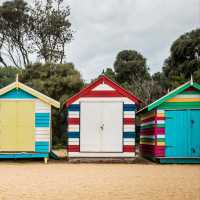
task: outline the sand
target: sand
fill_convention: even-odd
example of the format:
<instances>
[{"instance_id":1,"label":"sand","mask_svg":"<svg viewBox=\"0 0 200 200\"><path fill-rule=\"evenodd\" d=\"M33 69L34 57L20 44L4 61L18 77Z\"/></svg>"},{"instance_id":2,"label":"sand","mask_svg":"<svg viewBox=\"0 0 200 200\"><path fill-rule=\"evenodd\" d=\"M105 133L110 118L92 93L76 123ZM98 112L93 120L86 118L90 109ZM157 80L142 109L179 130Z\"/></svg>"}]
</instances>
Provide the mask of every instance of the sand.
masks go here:
<instances>
[{"instance_id":1,"label":"sand","mask_svg":"<svg viewBox=\"0 0 200 200\"><path fill-rule=\"evenodd\" d=\"M5 200L10 199L14 200L35 199L69 200L93 200L97 199L101 200L132 199L140 200L168 199L172 200L177 199L200 200L200 165L161 165L150 163L152 164L67 164L66 161L51 161L46 165L41 161L36 160L34 161L0 161L0 199Z\"/></svg>"}]
</instances>

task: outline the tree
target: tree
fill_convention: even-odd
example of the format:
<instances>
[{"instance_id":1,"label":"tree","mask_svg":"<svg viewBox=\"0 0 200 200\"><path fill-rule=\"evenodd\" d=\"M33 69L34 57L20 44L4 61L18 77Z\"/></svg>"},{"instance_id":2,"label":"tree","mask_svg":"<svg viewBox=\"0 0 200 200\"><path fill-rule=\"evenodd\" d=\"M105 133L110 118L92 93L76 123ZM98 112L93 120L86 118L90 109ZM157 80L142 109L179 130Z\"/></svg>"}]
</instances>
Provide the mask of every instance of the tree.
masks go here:
<instances>
[{"instance_id":1,"label":"tree","mask_svg":"<svg viewBox=\"0 0 200 200\"><path fill-rule=\"evenodd\" d=\"M32 61L36 56L43 61L51 63L63 63L65 56L65 47L66 43L70 42L72 38L72 30L70 29L71 25L68 18L70 14L70 10L69 6L63 7L63 0L46 0L45 4L43 0L36 0L33 6L29 5L23 0L13 0L4 2L0 7L0 64L5 67L11 64L19 68L23 66L31 65Z\"/></svg>"},{"instance_id":2,"label":"tree","mask_svg":"<svg viewBox=\"0 0 200 200\"><path fill-rule=\"evenodd\" d=\"M169 83L167 87L173 88L176 87L181 84L190 79L191 75L193 75L195 81L200 82L200 29L197 29L182 35L176 40L173 43L170 49L170 54L169 58L165 60L163 68L163 72L166 78L168 79Z\"/></svg>"},{"instance_id":3,"label":"tree","mask_svg":"<svg viewBox=\"0 0 200 200\"><path fill-rule=\"evenodd\" d=\"M39 57L45 60L46 63L58 62L61 63L63 62L65 55L65 44L71 41L72 37L72 30L70 29L71 25L68 18L70 14L70 10L69 6L63 7L63 0L47 0L46 5L43 6L42 1L37 0L34 6L31 10L31 24L32 28L31 35L32 42L35 46Z\"/></svg>"},{"instance_id":4,"label":"tree","mask_svg":"<svg viewBox=\"0 0 200 200\"><path fill-rule=\"evenodd\" d=\"M152 102L156 100L164 95L168 92L168 81L163 72L158 72L152 75L153 83L153 87L151 95L152 99L151 100Z\"/></svg>"},{"instance_id":5,"label":"tree","mask_svg":"<svg viewBox=\"0 0 200 200\"><path fill-rule=\"evenodd\" d=\"M144 102L148 102L151 101L152 80L150 75L146 64L146 60L141 54L134 50L126 50L119 52L114 63L114 66L116 77L117 82L132 92L137 96L143 100Z\"/></svg>"},{"instance_id":6,"label":"tree","mask_svg":"<svg viewBox=\"0 0 200 200\"><path fill-rule=\"evenodd\" d=\"M21 71L14 67L0 67L0 88L2 88L15 81L16 77L17 72L18 73L21 73Z\"/></svg>"},{"instance_id":7,"label":"tree","mask_svg":"<svg viewBox=\"0 0 200 200\"><path fill-rule=\"evenodd\" d=\"M2 6L0 6L0 59L1 63L5 66L9 65L6 61L15 65L13 66L20 67L21 64L25 65L29 63L29 57L28 38L29 28L28 26L29 22L29 17L28 12L29 10L26 3L22 0L15 0L13 1L8 1L4 2Z\"/></svg>"},{"instance_id":8,"label":"tree","mask_svg":"<svg viewBox=\"0 0 200 200\"><path fill-rule=\"evenodd\" d=\"M106 68L105 72L103 69L102 75L103 74L104 74L111 79L111 80L116 81L116 75L112 68Z\"/></svg>"}]
</instances>

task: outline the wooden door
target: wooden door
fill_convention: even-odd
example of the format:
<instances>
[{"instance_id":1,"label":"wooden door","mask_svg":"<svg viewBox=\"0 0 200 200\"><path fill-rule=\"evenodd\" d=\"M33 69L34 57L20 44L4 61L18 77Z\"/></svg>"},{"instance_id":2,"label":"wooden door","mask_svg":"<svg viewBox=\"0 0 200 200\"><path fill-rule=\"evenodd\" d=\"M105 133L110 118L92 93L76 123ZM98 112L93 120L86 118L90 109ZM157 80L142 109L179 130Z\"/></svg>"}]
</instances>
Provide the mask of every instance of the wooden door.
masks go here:
<instances>
[{"instance_id":1,"label":"wooden door","mask_svg":"<svg viewBox=\"0 0 200 200\"><path fill-rule=\"evenodd\" d=\"M122 152L122 137L123 129L122 131L123 123L123 106L122 102L97 102L81 102L81 107L80 114L81 112L80 129L80 151L83 152Z\"/></svg>"},{"instance_id":2,"label":"wooden door","mask_svg":"<svg viewBox=\"0 0 200 200\"><path fill-rule=\"evenodd\" d=\"M34 139L35 131L35 126L34 128L35 122L35 118L34 114L35 110L35 102L31 101L17 101L17 118L16 122L17 128L16 126L17 136L17 145L16 147L18 151L34 151L35 137Z\"/></svg>"},{"instance_id":3,"label":"wooden door","mask_svg":"<svg viewBox=\"0 0 200 200\"><path fill-rule=\"evenodd\" d=\"M1 101L0 104L0 151L6 151L4 152L11 151L34 151L35 149L34 145L35 141L34 137L35 133L35 126L34 128L35 121L34 117L35 109L35 103L32 101Z\"/></svg>"},{"instance_id":4,"label":"wooden door","mask_svg":"<svg viewBox=\"0 0 200 200\"><path fill-rule=\"evenodd\" d=\"M200 110L191 110L190 113L190 118L191 134L191 140L190 138L191 144L191 149L190 147L191 152L191 156L194 157L200 157Z\"/></svg>"},{"instance_id":5,"label":"wooden door","mask_svg":"<svg viewBox=\"0 0 200 200\"><path fill-rule=\"evenodd\" d=\"M12 151L16 149L16 140L17 136L16 131L16 120L17 116L16 109L16 101L0 101L0 151Z\"/></svg>"},{"instance_id":6,"label":"wooden door","mask_svg":"<svg viewBox=\"0 0 200 200\"><path fill-rule=\"evenodd\" d=\"M171 110L165 112L166 117L165 126L165 134L166 146L165 153L166 157L190 157L190 149L189 151L190 146L190 142L191 129L189 121L190 121L189 111L187 110Z\"/></svg>"}]
</instances>

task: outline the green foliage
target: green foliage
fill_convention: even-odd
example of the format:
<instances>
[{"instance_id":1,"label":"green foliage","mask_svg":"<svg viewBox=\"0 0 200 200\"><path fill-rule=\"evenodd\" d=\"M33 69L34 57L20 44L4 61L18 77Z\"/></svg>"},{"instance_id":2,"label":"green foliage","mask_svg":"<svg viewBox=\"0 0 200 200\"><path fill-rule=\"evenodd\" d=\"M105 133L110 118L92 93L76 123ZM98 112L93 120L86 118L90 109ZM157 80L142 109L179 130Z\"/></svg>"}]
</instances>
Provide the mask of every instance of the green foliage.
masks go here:
<instances>
[{"instance_id":1,"label":"green foliage","mask_svg":"<svg viewBox=\"0 0 200 200\"><path fill-rule=\"evenodd\" d=\"M116 75L112 68L106 68L105 72L104 70L103 73L104 74L111 79L111 80L116 81Z\"/></svg>"},{"instance_id":2,"label":"green foliage","mask_svg":"<svg viewBox=\"0 0 200 200\"><path fill-rule=\"evenodd\" d=\"M151 88L152 86L151 81L152 81L146 64L146 60L141 54L134 50L126 50L119 52L114 63L115 74L116 76L115 80L125 88L129 90L137 96L146 103L150 101L151 97Z\"/></svg>"},{"instance_id":3,"label":"green foliage","mask_svg":"<svg viewBox=\"0 0 200 200\"><path fill-rule=\"evenodd\" d=\"M72 63L60 64L45 64L37 63L32 65L28 65L21 75L20 80L24 83L37 90L61 102L70 96L71 96L82 88L83 84L80 73L75 69L73 64Z\"/></svg>"},{"instance_id":4,"label":"green foliage","mask_svg":"<svg viewBox=\"0 0 200 200\"><path fill-rule=\"evenodd\" d=\"M200 29L197 29L182 35L175 41L173 43L170 50L170 55L168 59L166 59L163 68L163 72L169 82L168 87L173 88L189 80L192 74L193 76L195 81L200 82Z\"/></svg>"},{"instance_id":5,"label":"green foliage","mask_svg":"<svg viewBox=\"0 0 200 200\"><path fill-rule=\"evenodd\" d=\"M11 83L14 82L15 78L16 80L16 76L17 72L19 74L22 72L16 68L12 67L0 67L0 88L2 88Z\"/></svg>"},{"instance_id":6,"label":"green foliage","mask_svg":"<svg viewBox=\"0 0 200 200\"><path fill-rule=\"evenodd\" d=\"M149 75L148 69L146 65L146 60L141 54L134 50L125 50L120 52L119 52L117 56L114 64L114 68L116 73L117 79L119 82L124 83L126 82L129 83L135 80L140 80L141 75L145 78L150 78L150 73Z\"/></svg>"}]
</instances>

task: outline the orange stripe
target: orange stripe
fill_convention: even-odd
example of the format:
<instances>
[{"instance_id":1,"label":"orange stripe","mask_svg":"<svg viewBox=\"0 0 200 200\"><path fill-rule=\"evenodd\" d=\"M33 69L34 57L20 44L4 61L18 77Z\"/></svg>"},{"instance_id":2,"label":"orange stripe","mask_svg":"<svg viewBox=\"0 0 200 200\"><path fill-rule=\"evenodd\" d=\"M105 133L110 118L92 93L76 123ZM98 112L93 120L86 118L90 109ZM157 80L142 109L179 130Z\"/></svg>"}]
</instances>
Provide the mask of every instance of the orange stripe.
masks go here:
<instances>
[{"instance_id":1,"label":"orange stripe","mask_svg":"<svg viewBox=\"0 0 200 200\"><path fill-rule=\"evenodd\" d=\"M166 101L168 102L200 102L200 98L173 98L168 100Z\"/></svg>"}]
</instances>

